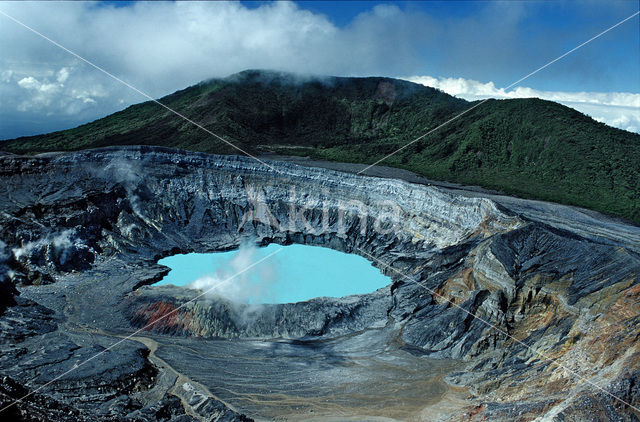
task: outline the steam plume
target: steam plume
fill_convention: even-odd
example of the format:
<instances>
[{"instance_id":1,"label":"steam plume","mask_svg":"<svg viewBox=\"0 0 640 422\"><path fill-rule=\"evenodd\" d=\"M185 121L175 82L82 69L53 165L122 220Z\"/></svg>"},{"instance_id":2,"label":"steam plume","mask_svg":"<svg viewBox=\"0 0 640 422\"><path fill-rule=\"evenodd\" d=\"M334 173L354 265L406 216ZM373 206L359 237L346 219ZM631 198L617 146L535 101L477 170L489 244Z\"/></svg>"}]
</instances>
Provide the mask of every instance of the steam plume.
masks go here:
<instances>
[{"instance_id":1,"label":"steam plume","mask_svg":"<svg viewBox=\"0 0 640 422\"><path fill-rule=\"evenodd\" d=\"M213 289L208 294L221 296L236 303L262 303L276 300L272 288L277 280L277 261L268 260L240 274L236 275L260 259L257 255L258 248L252 245L244 244L239 248L238 253L226 261L219 263L217 270L211 274L199 278L187 287L203 290ZM232 276L233 280L225 281Z\"/></svg>"}]
</instances>

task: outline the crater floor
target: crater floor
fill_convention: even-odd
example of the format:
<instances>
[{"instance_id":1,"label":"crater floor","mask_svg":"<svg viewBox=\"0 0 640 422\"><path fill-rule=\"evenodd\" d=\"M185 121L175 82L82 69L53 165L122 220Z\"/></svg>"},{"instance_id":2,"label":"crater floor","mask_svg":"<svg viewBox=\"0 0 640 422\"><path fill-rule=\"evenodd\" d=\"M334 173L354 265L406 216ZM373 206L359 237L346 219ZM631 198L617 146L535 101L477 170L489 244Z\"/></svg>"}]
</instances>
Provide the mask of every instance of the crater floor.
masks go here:
<instances>
[{"instance_id":1,"label":"crater floor","mask_svg":"<svg viewBox=\"0 0 640 422\"><path fill-rule=\"evenodd\" d=\"M0 156L0 307L0 406L3 416L31 420L308 420L537 420L637 420L640 416L639 364L640 229L582 210L476 192L271 161L265 165L248 158L200 154L152 147L125 147L30 157ZM257 245L313 244L363 256L393 280L392 284L369 294L260 306L241 305L175 286L151 286L170 270L156 262L161 258L178 253L226 251L250 240Z\"/></svg>"}]
</instances>

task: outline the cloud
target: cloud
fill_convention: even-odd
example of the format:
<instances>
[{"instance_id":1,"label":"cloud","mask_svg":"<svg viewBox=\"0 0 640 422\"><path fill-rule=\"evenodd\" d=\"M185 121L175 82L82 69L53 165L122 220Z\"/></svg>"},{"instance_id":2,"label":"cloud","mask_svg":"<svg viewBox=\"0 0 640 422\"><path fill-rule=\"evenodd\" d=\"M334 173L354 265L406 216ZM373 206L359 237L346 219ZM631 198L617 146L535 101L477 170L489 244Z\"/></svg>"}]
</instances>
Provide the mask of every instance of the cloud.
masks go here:
<instances>
[{"instance_id":1,"label":"cloud","mask_svg":"<svg viewBox=\"0 0 640 422\"><path fill-rule=\"evenodd\" d=\"M32 76L21 78L17 83L18 86L28 91L32 92L28 94L29 100L22 101L18 106L18 111L26 111L33 107L38 109L49 106L64 86L62 83L49 83L48 80L40 81Z\"/></svg>"},{"instance_id":2,"label":"cloud","mask_svg":"<svg viewBox=\"0 0 640 422\"><path fill-rule=\"evenodd\" d=\"M239 2L137 2L124 8L94 2L5 2L0 9L153 97L157 98L209 78L220 77L251 68L275 69L294 72L346 76L433 74L458 75L498 81L519 77L562 53L558 43L534 37L524 24L534 8L542 6L519 2L505 2L476 5L472 16L452 15L445 19L417 8L380 4L363 11L345 26L338 27L326 16L308 11L291 2L276 1L249 8ZM107 115L146 98L6 18L0 15L0 99L0 139L70 127ZM611 76L596 63L613 61L589 59L576 66L583 80L611 81ZM584 41L582 34L598 33L601 22L587 14L578 34L559 38L564 46ZM565 65L587 53L581 50L537 75L554 74L554 81L563 80L565 74L575 75ZM541 33L555 37L557 29L544 27ZM458 71L475 72L472 76Z\"/></svg>"},{"instance_id":3,"label":"cloud","mask_svg":"<svg viewBox=\"0 0 640 422\"><path fill-rule=\"evenodd\" d=\"M614 127L640 133L640 94L625 92L570 92L537 90L529 87L517 87L508 91L503 88L497 88L493 82L480 82L475 80L460 78L436 78L429 76L411 76L404 79L427 86L439 89L451 95L470 100L476 100L488 98L538 98L558 102L573 108L599 121Z\"/></svg>"},{"instance_id":4,"label":"cloud","mask_svg":"<svg viewBox=\"0 0 640 422\"><path fill-rule=\"evenodd\" d=\"M415 21L410 27L403 21L407 17L395 6L379 6L357 18L349 28L338 28L324 16L300 9L295 3L281 2L267 3L251 10L238 2L140 2L128 7L107 7L85 2L1 4L3 10L146 93L156 98L206 79L225 76L250 68L276 69L304 73L345 75L350 74L391 74L419 66L415 51L416 41L406 42L410 31L419 36L428 34ZM6 123L0 126L0 139L23 134L37 133L43 113L67 126L70 121L85 122L148 99L0 15L0 45L4 46L0 64L0 115ZM9 121L26 123L9 127ZM398 25L404 28L403 34L393 28ZM403 58L388 59L402 53Z\"/></svg>"},{"instance_id":5,"label":"cloud","mask_svg":"<svg viewBox=\"0 0 640 422\"><path fill-rule=\"evenodd\" d=\"M98 85L88 88L83 88L81 79L73 80L72 84L66 83L73 71L73 68L63 67L56 71L52 70L43 74L26 76L12 70L6 70L1 73L0 81L10 85L14 83L19 88L15 99L20 99L14 104L16 111L51 114L56 113L71 116L82 112L92 105L96 105L98 99L107 97L108 93ZM11 95L8 102L4 106L9 107L11 100ZM0 106L0 113L4 107Z\"/></svg>"},{"instance_id":6,"label":"cloud","mask_svg":"<svg viewBox=\"0 0 640 422\"><path fill-rule=\"evenodd\" d=\"M56 78L58 83L62 84L68 79L69 75L69 71L68 69L63 67L58 73Z\"/></svg>"}]
</instances>

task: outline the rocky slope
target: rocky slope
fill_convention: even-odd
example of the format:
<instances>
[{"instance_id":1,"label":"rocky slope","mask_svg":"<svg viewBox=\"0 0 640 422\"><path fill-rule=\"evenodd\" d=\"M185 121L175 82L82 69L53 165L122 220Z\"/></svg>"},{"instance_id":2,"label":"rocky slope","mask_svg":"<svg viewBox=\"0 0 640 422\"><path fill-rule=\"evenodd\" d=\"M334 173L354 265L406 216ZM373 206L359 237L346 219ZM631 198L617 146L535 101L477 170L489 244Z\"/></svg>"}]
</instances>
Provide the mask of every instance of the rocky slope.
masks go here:
<instances>
[{"instance_id":1,"label":"rocky slope","mask_svg":"<svg viewBox=\"0 0 640 422\"><path fill-rule=\"evenodd\" d=\"M271 151L290 155L307 156L340 162L369 163L385 158L384 164L413 171L430 178L478 185L515 195L585 207L640 223L640 135L604 125L566 106L534 98L485 101L480 104L453 97L435 89L398 79L375 77L355 78L301 75L263 70L248 70L225 78L208 80L161 98L160 102L253 155ZM75 150L108 146L146 144L219 154L240 154L233 147L154 102L148 101L73 129L0 142L0 150L22 154ZM436 131L430 131L475 105L473 109Z\"/></svg>"},{"instance_id":2,"label":"rocky slope","mask_svg":"<svg viewBox=\"0 0 640 422\"><path fill-rule=\"evenodd\" d=\"M367 177L273 161L262 164L249 158L211 155L151 147L126 147L32 157L0 156L0 257L3 313L0 317L1 408L29 392L33 394L3 411L26 420L128 419L135 420L355 419L384 420L495 420L637 420L640 416L639 366L640 256L633 245L640 229L602 222L606 237L597 236L600 219L595 215L588 231L583 221L539 219L515 200L512 207L469 192L463 194L397 180ZM316 299L302 303L247 307L187 289L150 286L167 272L156 260L173 253L227 250L248 241L261 245L299 243L325 246L364 256L392 278L394 284L370 294L337 299Z\"/></svg>"}]
</instances>

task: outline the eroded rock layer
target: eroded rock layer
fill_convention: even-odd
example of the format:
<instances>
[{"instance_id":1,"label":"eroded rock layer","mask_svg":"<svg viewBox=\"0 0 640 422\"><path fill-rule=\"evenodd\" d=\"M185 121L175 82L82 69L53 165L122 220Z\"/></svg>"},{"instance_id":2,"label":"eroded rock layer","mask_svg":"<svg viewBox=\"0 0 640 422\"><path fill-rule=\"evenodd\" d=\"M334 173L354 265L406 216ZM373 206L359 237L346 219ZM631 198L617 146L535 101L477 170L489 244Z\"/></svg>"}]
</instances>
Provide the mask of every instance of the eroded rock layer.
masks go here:
<instances>
[{"instance_id":1,"label":"eroded rock layer","mask_svg":"<svg viewBox=\"0 0 640 422\"><path fill-rule=\"evenodd\" d=\"M218 156L147 147L131 147L32 157L0 156L0 268L1 272L0 361L2 407L31 394L3 412L29 420L125 419L136 420L194 420L389 418L399 420L528 420L546 416L550 420L636 420L640 417L639 366L640 258L636 249L615 241L615 232L604 241L580 233L598 233L598 227L573 227L566 218L560 226L528 218L480 196L454 194L435 187L240 157ZM236 304L192 289L150 286L169 270L157 264L158 258L176 253L230 250L245 242L320 245L364 256L392 279L394 283L373 293L337 299L320 298L301 303L255 306ZM638 231L627 225L624 235Z\"/></svg>"}]
</instances>

